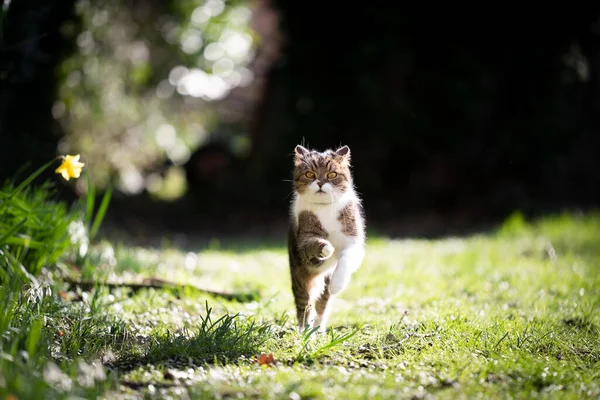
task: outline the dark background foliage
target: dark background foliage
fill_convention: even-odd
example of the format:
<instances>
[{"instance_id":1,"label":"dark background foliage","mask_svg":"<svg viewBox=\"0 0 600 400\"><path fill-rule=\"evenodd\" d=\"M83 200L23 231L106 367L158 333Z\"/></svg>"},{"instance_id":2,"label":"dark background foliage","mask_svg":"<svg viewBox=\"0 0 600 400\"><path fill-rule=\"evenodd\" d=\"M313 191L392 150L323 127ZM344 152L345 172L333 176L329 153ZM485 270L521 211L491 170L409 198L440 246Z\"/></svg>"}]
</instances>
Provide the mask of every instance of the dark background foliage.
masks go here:
<instances>
[{"instance_id":1,"label":"dark background foliage","mask_svg":"<svg viewBox=\"0 0 600 400\"><path fill-rule=\"evenodd\" d=\"M498 221L517 209L534 215L566 208L586 208L598 205L600 130L599 98L600 12L592 3L554 8L422 9L370 3L332 7L296 2L254 2L254 26L260 37L251 69L260 85L251 100L245 100L235 91L218 105L233 111L245 107L244 117L232 122L220 113L208 137L184 164L188 189L183 197L168 202L160 201L146 192L116 195L112 208L114 220L133 230L149 226L195 229L267 232L285 225L290 191L291 153L298 142L317 149L347 144L351 147L356 184L363 197L370 226L393 233L437 234L464 231ZM74 1L13 0L3 18L0 103L1 178L11 177L27 158L34 166L57 154L57 142L66 133L51 115L59 80L56 71L62 59L77 51L73 37L60 28L69 21L73 30L80 29ZM173 13L178 1L146 3L157 12L144 14ZM242 136L248 144L248 151L236 152L234 144ZM132 10L139 8L139 1L123 1L118 6ZM138 17L138 22L148 31L157 21ZM65 196L74 196L69 186L64 189ZM148 79L148 85L156 85L156 77ZM106 3L91 4L100 10Z\"/></svg>"}]
</instances>

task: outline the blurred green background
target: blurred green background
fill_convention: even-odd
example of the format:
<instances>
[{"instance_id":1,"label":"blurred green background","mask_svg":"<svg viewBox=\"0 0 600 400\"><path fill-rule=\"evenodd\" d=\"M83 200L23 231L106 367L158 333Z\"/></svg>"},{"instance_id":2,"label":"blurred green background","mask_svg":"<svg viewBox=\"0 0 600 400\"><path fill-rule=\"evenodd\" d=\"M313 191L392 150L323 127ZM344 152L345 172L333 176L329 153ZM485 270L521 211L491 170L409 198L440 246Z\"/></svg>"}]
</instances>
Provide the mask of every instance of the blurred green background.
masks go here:
<instances>
[{"instance_id":1,"label":"blurred green background","mask_svg":"<svg viewBox=\"0 0 600 400\"><path fill-rule=\"evenodd\" d=\"M370 226L384 233L432 235L469 231L497 222L517 209L533 216L566 208L590 208L599 204L599 108L600 12L596 6L518 10L424 9L376 4L309 5L297 2L269 1L175 0L3 1L0 70L0 179L5 180L19 172L22 176L56 154L80 154L100 195L109 183L117 188L106 225L141 236L153 228L267 235L284 232L290 192L291 153L298 142L319 149L346 144L352 148L355 181L364 201ZM61 195L70 200L84 193L84 180L65 183Z\"/></svg>"}]
</instances>

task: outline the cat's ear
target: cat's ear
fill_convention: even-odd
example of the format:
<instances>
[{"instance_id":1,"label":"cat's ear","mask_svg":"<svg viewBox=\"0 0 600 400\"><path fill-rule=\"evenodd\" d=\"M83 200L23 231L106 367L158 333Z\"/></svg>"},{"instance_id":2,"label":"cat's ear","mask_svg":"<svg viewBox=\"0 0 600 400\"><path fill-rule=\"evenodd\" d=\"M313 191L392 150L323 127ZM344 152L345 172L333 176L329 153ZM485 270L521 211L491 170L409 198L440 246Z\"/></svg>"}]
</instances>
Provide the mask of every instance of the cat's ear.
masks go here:
<instances>
[{"instance_id":1,"label":"cat's ear","mask_svg":"<svg viewBox=\"0 0 600 400\"><path fill-rule=\"evenodd\" d=\"M350 150L348 146L346 145L336 150L336 152L335 152L337 155L349 160L350 158Z\"/></svg>"},{"instance_id":2,"label":"cat's ear","mask_svg":"<svg viewBox=\"0 0 600 400\"><path fill-rule=\"evenodd\" d=\"M297 145L295 148L295 154L298 156L303 156L309 153L309 152L307 149L300 145Z\"/></svg>"},{"instance_id":3,"label":"cat's ear","mask_svg":"<svg viewBox=\"0 0 600 400\"><path fill-rule=\"evenodd\" d=\"M294 164L296 167L302 164L302 157L310 152L307 149L300 145L295 146Z\"/></svg>"}]
</instances>

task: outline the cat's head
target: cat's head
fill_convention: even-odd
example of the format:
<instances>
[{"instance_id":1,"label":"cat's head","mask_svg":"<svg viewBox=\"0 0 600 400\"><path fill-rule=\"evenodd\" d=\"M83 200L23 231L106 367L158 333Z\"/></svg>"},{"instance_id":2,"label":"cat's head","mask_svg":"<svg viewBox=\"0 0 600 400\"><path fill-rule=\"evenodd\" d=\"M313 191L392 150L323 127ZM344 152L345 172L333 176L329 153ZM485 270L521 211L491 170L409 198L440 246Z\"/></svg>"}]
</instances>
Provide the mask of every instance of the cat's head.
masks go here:
<instances>
[{"instance_id":1,"label":"cat's head","mask_svg":"<svg viewBox=\"0 0 600 400\"><path fill-rule=\"evenodd\" d=\"M350 150L348 146L343 146L336 150L327 150L320 152L313 150L309 150L299 145L295 147L294 168L294 185L296 192L300 195L309 195L314 202L326 204L330 203L338 199L347 192L352 189L352 178L350 168Z\"/></svg>"}]
</instances>

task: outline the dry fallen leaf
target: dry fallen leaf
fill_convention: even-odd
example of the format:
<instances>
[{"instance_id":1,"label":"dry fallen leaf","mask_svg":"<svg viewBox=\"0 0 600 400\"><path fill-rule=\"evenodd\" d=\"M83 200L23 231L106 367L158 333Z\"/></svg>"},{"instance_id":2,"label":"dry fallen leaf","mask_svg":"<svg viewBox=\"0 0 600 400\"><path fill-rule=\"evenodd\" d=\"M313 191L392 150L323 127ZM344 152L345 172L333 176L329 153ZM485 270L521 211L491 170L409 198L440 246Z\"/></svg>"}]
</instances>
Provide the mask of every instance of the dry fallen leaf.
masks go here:
<instances>
[{"instance_id":1,"label":"dry fallen leaf","mask_svg":"<svg viewBox=\"0 0 600 400\"><path fill-rule=\"evenodd\" d=\"M259 365L264 366L269 366L273 365L275 361L274 359L273 352L268 355L264 353L261 353L261 355L257 357L257 361Z\"/></svg>"}]
</instances>

